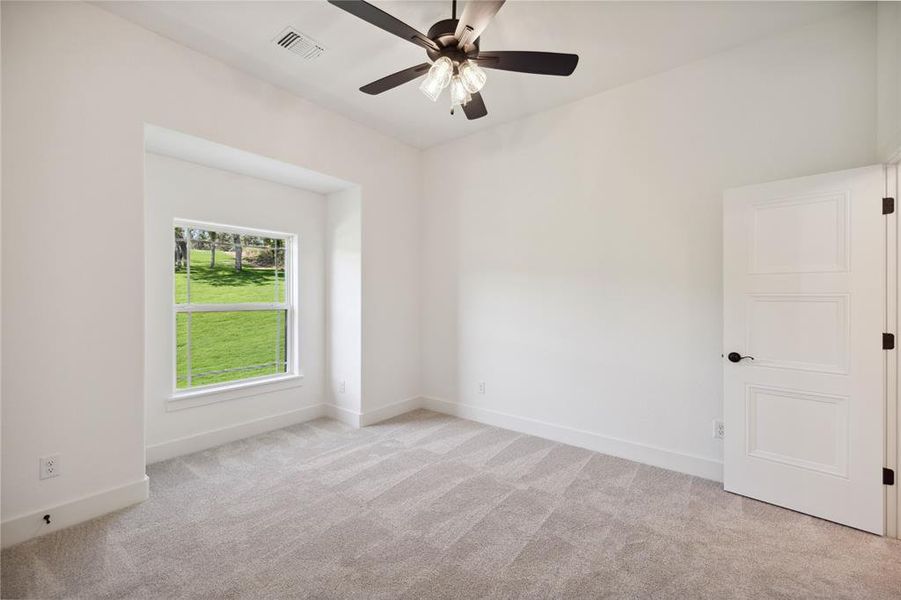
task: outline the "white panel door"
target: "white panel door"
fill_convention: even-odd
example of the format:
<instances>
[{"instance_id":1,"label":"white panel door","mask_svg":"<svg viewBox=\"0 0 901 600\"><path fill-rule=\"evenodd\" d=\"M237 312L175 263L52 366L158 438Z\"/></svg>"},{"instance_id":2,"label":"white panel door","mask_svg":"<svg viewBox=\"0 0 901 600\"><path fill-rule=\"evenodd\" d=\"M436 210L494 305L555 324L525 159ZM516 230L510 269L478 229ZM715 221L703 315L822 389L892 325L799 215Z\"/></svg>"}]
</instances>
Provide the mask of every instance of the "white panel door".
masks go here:
<instances>
[{"instance_id":1,"label":"white panel door","mask_svg":"<svg viewBox=\"0 0 901 600\"><path fill-rule=\"evenodd\" d=\"M724 486L726 490L875 533L883 534L883 460L884 354L882 342L885 308L885 218L882 214L883 167L877 166L728 190L724 197Z\"/></svg>"}]
</instances>

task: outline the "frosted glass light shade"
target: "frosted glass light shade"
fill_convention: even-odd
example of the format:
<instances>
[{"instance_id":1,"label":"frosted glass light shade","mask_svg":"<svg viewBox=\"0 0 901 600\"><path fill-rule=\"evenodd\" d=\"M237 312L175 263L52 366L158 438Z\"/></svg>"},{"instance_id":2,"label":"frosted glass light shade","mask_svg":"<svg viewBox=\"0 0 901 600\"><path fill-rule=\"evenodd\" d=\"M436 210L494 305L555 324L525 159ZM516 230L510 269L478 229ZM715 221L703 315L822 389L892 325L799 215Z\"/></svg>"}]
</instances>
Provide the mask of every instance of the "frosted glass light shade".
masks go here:
<instances>
[{"instance_id":1,"label":"frosted glass light shade","mask_svg":"<svg viewBox=\"0 0 901 600\"><path fill-rule=\"evenodd\" d=\"M430 72L420 85L419 90L432 101L436 101L444 87L440 78L436 78Z\"/></svg>"},{"instance_id":2,"label":"frosted glass light shade","mask_svg":"<svg viewBox=\"0 0 901 600\"><path fill-rule=\"evenodd\" d=\"M464 86L460 77L455 75L451 80L450 86L451 106L460 105L464 105L467 101L468 92Z\"/></svg>"},{"instance_id":3,"label":"frosted glass light shade","mask_svg":"<svg viewBox=\"0 0 901 600\"><path fill-rule=\"evenodd\" d=\"M427 76L420 86L420 90L429 98L434 102L439 97L442 90L449 84L453 70L453 63L448 57L441 57L432 65Z\"/></svg>"},{"instance_id":4,"label":"frosted glass light shade","mask_svg":"<svg viewBox=\"0 0 901 600\"><path fill-rule=\"evenodd\" d=\"M476 93L480 91L484 85L487 79L487 75L484 70L480 68L477 64L470 60L466 60L459 66L459 75L462 82L467 91L471 93Z\"/></svg>"},{"instance_id":5,"label":"frosted glass light shade","mask_svg":"<svg viewBox=\"0 0 901 600\"><path fill-rule=\"evenodd\" d=\"M441 78L450 77L453 73L453 62L447 57L441 57L435 61L430 69L430 74Z\"/></svg>"}]
</instances>

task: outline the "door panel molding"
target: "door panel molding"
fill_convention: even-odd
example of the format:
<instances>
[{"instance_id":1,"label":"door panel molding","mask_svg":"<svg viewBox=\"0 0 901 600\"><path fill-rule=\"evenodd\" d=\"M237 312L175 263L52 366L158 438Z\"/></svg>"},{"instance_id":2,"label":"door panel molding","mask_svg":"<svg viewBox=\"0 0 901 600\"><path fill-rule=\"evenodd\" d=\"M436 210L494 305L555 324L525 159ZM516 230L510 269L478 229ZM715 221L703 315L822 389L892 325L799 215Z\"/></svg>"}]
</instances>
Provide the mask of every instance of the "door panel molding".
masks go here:
<instances>
[{"instance_id":1,"label":"door panel molding","mask_svg":"<svg viewBox=\"0 0 901 600\"><path fill-rule=\"evenodd\" d=\"M833 191L757 201L753 202L753 222L749 274L847 272L849 268L850 191L845 188ZM798 231L789 229L794 221L799 221L805 218L811 223L811 227Z\"/></svg>"},{"instance_id":2,"label":"door panel molding","mask_svg":"<svg viewBox=\"0 0 901 600\"><path fill-rule=\"evenodd\" d=\"M745 335L747 352L755 358L754 366L842 374L848 374L848 362L850 331L850 296L845 294L763 294L749 293ZM813 321L818 318L834 321L819 323L824 327L828 327L828 331L818 331L815 340L812 336L799 339L786 339L786 329L780 326L790 319L802 319ZM796 304L796 311L761 315L761 308L770 305L785 305ZM833 361L802 360L805 353L809 355L813 353L833 355ZM784 355L797 354L797 360L791 360ZM823 305L831 305L833 310L823 310ZM763 324L764 316L769 316L768 322ZM809 329L817 324L810 322ZM781 353L783 357L773 356Z\"/></svg>"},{"instance_id":3,"label":"door panel molding","mask_svg":"<svg viewBox=\"0 0 901 600\"><path fill-rule=\"evenodd\" d=\"M746 389L746 456L766 460L847 479L848 473L848 397L767 386L748 385ZM832 439L820 444L819 448L798 446L799 439L789 427L787 416L797 416L803 418L807 427L829 427ZM829 453L833 460L814 460L815 455ZM762 422L762 414L769 413L769 422ZM792 411L805 414L785 415L785 411Z\"/></svg>"}]
</instances>

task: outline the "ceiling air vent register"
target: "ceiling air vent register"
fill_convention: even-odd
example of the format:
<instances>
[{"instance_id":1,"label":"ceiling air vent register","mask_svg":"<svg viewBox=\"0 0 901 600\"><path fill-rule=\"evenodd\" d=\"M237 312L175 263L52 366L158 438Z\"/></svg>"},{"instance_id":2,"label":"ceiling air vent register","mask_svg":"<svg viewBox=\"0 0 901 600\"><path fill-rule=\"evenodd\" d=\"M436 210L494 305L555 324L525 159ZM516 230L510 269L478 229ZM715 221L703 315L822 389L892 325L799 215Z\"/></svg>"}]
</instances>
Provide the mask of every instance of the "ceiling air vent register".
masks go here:
<instances>
[{"instance_id":1,"label":"ceiling air vent register","mask_svg":"<svg viewBox=\"0 0 901 600\"><path fill-rule=\"evenodd\" d=\"M320 44L310 37L305 34L300 32L292 27L286 27L273 41L275 44L292 52L300 56L306 60L312 60L317 58L326 50Z\"/></svg>"}]
</instances>

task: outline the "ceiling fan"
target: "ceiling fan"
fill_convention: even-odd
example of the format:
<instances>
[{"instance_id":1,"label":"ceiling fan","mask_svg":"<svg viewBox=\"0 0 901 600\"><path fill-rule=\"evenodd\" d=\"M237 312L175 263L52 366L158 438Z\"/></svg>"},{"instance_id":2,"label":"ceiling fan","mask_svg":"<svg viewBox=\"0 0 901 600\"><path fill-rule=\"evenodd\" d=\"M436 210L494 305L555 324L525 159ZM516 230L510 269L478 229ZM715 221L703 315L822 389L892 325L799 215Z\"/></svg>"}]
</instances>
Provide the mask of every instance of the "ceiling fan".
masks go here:
<instances>
[{"instance_id":1,"label":"ceiling fan","mask_svg":"<svg viewBox=\"0 0 901 600\"><path fill-rule=\"evenodd\" d=\"M362 92L373 95L379 94L426 75L419 89L434 102L445 87L450 87L452 115L456 106L461 106L467 118L471 120L487 116L487 111L480 92L487 78L483 68L547 75L568 76L574 71L578 62L578 55L561 53L526 51L481 51L479 45L481 35L506 0L468 0L460 17L456 19L456 0L452 0L452 18L436 22L425 35L382 10L363 0L327 0L332 4L369 23L425 49L430 61L397 72L361 87Z\"/></svg>"}]
</instances>

